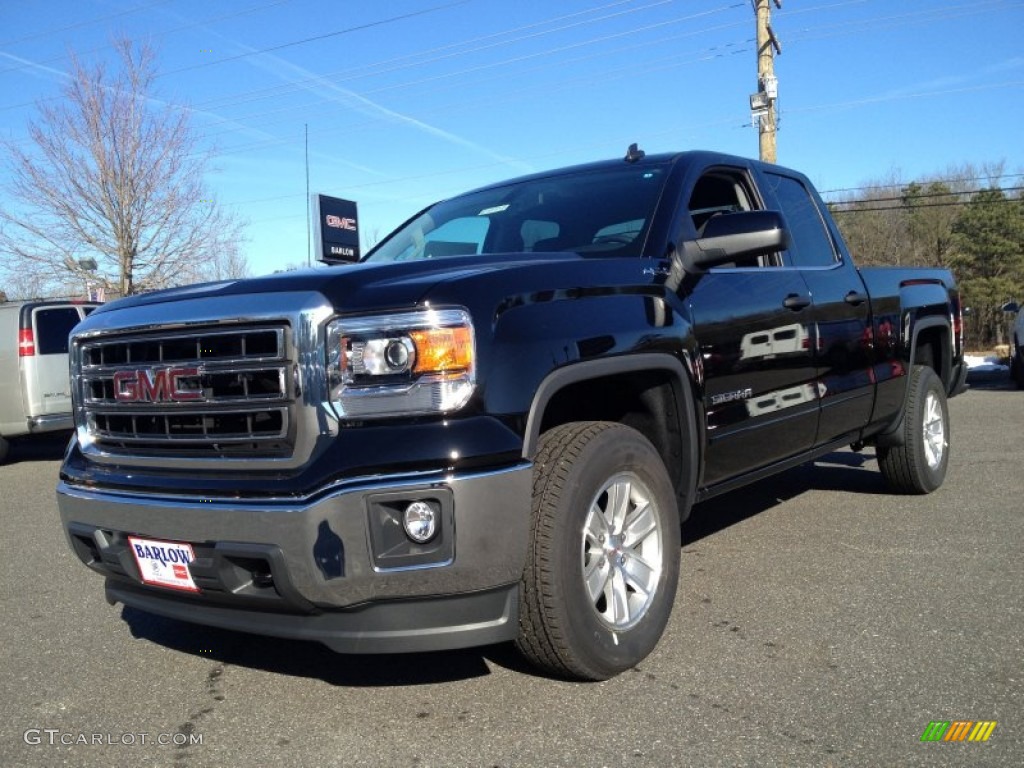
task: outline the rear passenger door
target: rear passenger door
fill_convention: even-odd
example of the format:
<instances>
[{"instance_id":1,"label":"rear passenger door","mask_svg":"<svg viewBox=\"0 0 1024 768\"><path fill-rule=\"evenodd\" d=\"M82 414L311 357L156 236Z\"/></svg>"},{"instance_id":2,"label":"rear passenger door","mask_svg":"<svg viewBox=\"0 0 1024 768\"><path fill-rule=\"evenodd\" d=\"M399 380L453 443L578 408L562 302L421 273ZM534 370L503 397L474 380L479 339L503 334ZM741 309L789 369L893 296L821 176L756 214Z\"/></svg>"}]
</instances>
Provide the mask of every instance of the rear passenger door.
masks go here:
<instances>
[{"instance_id":1,"label":"rear passenger door","mask_svg":"<svg viewBox=\"0 0 1024 768\"><path fill-rule=\"evenodd\" d=\"M851 437L868 423L872 409L874 390L872 378L872 346L869 297L859 273L848 259L844 259L827 225L820 201L807 182L797 175L774 170L761 173L762 186L768 205L783 212L791 235L791 247L783 255L785 268L799 271L813 298L813 319L816 378L816 387L821 396L821 414L815 442L820 445L847 436Z\"/></svg>"},{"instance_id":2,"label":"rear passenger door","mask_svg":"<svg viewBox=\"0 0 1024 768\"><path fill-rule=\"evenodd\" d=\"M805 451L813 444L819 412L811 336L812 299L799 271L783 268L780 258L774 255L711 269L695 279L685 300L701 355L704 377L703 398L707 428L707 449L703 485L711 485L778 462ZM765 208L746 168L715 166L704 170L684 196L688 201L681 225L680 238L696 238L709 218L737 211Z\"/></svg>"}]
</instances>

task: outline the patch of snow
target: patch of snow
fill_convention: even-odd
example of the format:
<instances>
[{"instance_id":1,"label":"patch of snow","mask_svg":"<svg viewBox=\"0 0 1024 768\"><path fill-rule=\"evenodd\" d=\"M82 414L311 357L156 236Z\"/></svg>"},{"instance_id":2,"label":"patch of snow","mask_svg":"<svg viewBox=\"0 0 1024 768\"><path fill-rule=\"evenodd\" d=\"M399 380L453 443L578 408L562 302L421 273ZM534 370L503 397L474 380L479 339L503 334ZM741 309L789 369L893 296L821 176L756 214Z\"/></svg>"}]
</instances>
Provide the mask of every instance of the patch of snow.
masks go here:
<instances>
[{"instance_id":1,"label":"patch of snow","mask_svg":"<svg viewBox=\"0 0 1024 768\"><path fill-rule=\"evenodd\" d=\"M964 358L970 372L1009 372L1009 367L1001 363L1001 359L991 355L987 356L967 355Z\"/></svg>"}]
</instances>

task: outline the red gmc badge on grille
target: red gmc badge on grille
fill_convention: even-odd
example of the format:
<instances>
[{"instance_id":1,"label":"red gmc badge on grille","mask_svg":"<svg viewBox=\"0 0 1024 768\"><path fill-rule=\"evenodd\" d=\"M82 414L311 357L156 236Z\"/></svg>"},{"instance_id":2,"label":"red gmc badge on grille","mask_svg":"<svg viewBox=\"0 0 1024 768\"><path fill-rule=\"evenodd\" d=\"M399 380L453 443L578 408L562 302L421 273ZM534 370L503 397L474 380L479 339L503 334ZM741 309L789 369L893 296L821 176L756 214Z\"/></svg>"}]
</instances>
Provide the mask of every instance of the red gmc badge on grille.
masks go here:
<instances>
[{"instance_id":1,"label":"red gmc badge on grille","mask_svg":"<svg viewBox=\"0 0 1024 768\"><path fill-rule=\"evenodd\" d=\"M199 377L199 369L195 367L166 367L131 370L120 370L113 375L114 398L120 402L191 402L203 400L202 389L186 387L182 380Z\"/></svg>"}]
</instances>

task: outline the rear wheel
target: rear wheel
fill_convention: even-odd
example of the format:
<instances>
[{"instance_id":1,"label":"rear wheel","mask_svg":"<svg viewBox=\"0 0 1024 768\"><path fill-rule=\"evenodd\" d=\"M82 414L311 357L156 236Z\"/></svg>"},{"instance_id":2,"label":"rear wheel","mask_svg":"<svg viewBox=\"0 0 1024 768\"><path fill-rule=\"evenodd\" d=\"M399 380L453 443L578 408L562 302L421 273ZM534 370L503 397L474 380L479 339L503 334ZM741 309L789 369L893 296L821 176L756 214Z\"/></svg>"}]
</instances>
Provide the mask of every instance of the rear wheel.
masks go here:
<instances>
[{"instance_id":1,"label":"rear wheel","mask_svg":"<svg viewBox=\"0 0 1024 768\"><path fill-rule=\"evenodd\" d=\"M915 494L929 493L942 485L947 471L949 456L949 419L945 392L941 380L930 367L917 365L912 368L909 379L910 390L901 428L903 432L903 445L891 447L879 447L878 462L882 472L892 489L900 493Z\"/></svg>"},{"instance_id":2,"label":"rear wheel","mask_svg":"<svg viewBox=\"0 0 1024 768\"><path fill-rule=\"evenodd\" d=\"M665 629L674 600L679 571L680 523L674 491L661 458L649 441L633 428L609 422L577 422L556 427L543 435L535 464L530 550L522 582L518 649L536 665L555 675L586 680L604 680L636 665L653 650Z\"/></svg>"}]
</instances>

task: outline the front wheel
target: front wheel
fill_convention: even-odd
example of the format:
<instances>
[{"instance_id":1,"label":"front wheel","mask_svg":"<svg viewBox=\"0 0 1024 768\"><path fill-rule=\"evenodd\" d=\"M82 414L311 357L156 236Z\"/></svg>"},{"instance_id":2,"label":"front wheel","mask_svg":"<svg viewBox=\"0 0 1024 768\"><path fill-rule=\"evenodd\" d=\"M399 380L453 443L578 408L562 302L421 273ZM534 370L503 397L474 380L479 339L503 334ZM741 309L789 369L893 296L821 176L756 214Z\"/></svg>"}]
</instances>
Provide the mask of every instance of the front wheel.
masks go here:
<instances>
[{"instance_id":1,"label":"front wheel","mask_svg":"<svg viewBox=\"0 0 1024 768\"><path fill-rule=\"evenodd\" d=\"M880 469L892 489L900 493L913 494L931 493L943 483L948 468L950 437L949 418L945 392L941 380L930 367L917 365L912 368L909 378L909 393L901 427L903 434L903 445L891 447L880 447L877 454Z\"/></svg>"},{"instance_id":2,"label":"front wheel","mask_svg":"<svg viewBox=\"0 0 1024 768\"><path fill-rule=\"evenodd\" d=\"M674 490L659 454L642 434L624 425L605 422L576 422L554 428L542 436L535 463L530 548L521 588L519 650L536 665L554 675L585 680L604 680L636 665L654 649L666 626L674 601L679 572L680 522Z\"/></svg>"}]
</instances>

